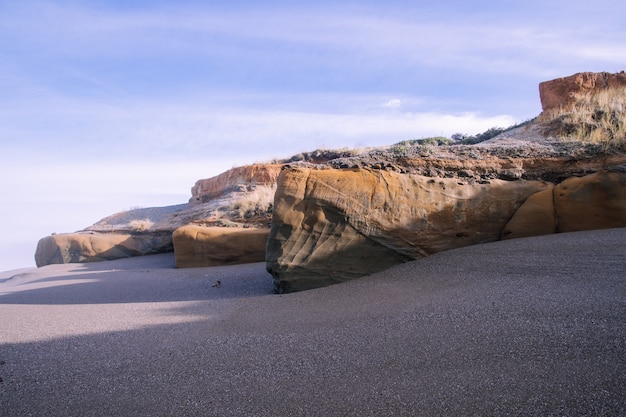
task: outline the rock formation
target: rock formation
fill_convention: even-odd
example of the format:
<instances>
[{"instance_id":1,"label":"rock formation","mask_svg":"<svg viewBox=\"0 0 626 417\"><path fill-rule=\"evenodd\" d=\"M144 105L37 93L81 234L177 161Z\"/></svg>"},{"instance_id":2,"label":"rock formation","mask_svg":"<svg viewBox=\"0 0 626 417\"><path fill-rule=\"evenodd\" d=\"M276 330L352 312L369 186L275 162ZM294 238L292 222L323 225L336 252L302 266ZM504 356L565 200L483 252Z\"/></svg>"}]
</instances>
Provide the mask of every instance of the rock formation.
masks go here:
<instances>
[{"instance_id":1,"label":"rock formation","mask_svg":"<svg viewBox=\"0 0 626 417\"><path fill-rule=\"evenodd\" d=\"M114 214L103 219L82 231L46 237L40 240L35 253L36 265L41 266L58 263L90 262L156 253L171 252L175 250L172 235L175 230L186 225L207 226L235 225L242 227L267 228L271 218L275 179L279 171L279 165L273 164L264 165L256 164L250 166L235 168L213 178L198 181L194 190L193 203L181 204L176 206L141 208ZM184 245L176 251L177 257L192 259L207 244L205 236L196 243L201 248L192 248L191 241L185 241ZM189 262L182 260L180 266L192 265L197 260ZM214 256L211 262L215 263L219 256ZM184 254L185 249L190 251L189 255ZM262 256L254 258L263 261ZM226 263L233 262L224 258ZM217 240L224 241L223 237Z\"/></svg>"},{"instance_id":2,"label":"rock formation","mask_svg":"<svg viewBox=\"0 0 626 417\"><path fill-rule=\"evenodd\" d=\"M187 225L176 230L173 235L173 241L175 249L176 268L201 267L258 262L265 261L265 248L269 232L269 228L242 228L208 227L196 225Z\"/></svg>"},{"instance_id":3,"label":"rock formation","mask_svg":"<svg viewBox=\"0 0 626 417\"><path fill-rule=\"evenodd\" d=\"M280 176L275 199L275 212L266 254L268 270L273 275L277 292L290 292L338 282L384 269L403 260L411 260L448 249L499 239L502 230L515 211L529 196L548 187L543 181L512 181L495 180L483 183L461 181L455 178L431 178L418 175L367 169L322 170L307 168L286 168Z\"/></svg>"},{"instance_id":4,"label":"rock formation","mask_svg":"<svg viewBox=\"0 0 626 417\"><path fill-rule=\"evenodd\" d=\"M403 174L378 170L362 169L324 170L294 167L285 169L279 178L273 224L267 246L267 270L273 275L276 293L291 292L332 284L385 269L396 263L463 246L509 238L564 232L626 226L626 173L605 171L582 177L572 177L556 185L542 181L515 180L511 181L468 182L453 178L431 178L413 174Z\"/></svg>"},{"instance_id":5,"label":"rock formation","mask_svg":"<svg viewBox=\"0 0 626 417\"><path fill-rule=\"evenodd\" d=\"M189 202L193 204L200 203L205 203L220 196L229 191L249 191L258 185L270 186L275 184L281 168L281 164L255 164L231 169L217 176L211 178L198 180L191 190L192 196Z\"/></svg>"},{"instance_id":6,"label":"rock formation","mask_svg":"<svg viewBox=\"0 0 626 417\"><path fill-rule=\"evenodd\" d=\"M560 232L569 232L600 229L622 227L626 227L626 171L605 171L581 177L571 177L556 185L531 195L515 213L503 230L502 239L536 236Z\"/></svg>"},{"instance_id":7,"label":"rock formation","mask_svg":"<svg viewBox=\"0 0 626 417\"><path fill-rule=\"evenodd\" d=\"M69 234L56 234L41 239L38 243L35 255L36 266L40 267L51 264L93 262L160 253L173 251L171 233L156 233L152 232L142 233L110 233L80 232Z\"/></svg>"},{"instance_id":8,"label":"rock formation","mask_svg":"<svg viewBox=\"0 0 626 417\"><path fill-rule=\"evenodd\" d=\"M432 140L408 140L389 146L358 151L317 151L300 154L279 163L246 165L195 183L189 203L177 206L134 210L110 216L79 233L46 237L40 241L35 255L38 266L62 262L85 262L175 250L177 267L196 267L266 260L277 292L290 292L332 284L388 268L395 264L461 246L498 240L560 232L626 226L626 138L617 137L622 130L613 131L610 143L595 143L584 138L564 140L548 128L552 110L570 105L579 95L626 86L626 73L582 73L540 84L543 116L479 143Z\"/></svg>"},{"instance_id":9,"label":"rock formation","mask_svg":"<svg viewBox=\"0 0 626 417\"><path fill-rule=\"evenodd\" d=\"M539 92L543 112L568 106L575 102L577 96L586 93L594 93L604 89L611 88L626 87L626 73L622 71L619 73L614 73L602 72L598 73L590 72L584 72L565 77L543 82L539 84Z\"/></svg>"}]
</instances>

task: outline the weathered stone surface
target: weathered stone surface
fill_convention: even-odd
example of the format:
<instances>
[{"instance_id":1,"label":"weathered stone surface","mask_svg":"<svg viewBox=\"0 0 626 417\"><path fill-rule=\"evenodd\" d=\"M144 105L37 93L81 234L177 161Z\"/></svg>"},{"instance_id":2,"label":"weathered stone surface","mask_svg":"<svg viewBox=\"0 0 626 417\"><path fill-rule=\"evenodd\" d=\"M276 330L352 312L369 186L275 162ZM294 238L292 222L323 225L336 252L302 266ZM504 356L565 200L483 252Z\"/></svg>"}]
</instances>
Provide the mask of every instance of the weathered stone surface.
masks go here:
<instances>
[{"instance_id":1,"label":"weathered stone surface","mask_svg":"<svg viewBox=\"0 0 626 417\"><path fill-rule=\"evenodd\" d=\"M547 188L530 196L516 212L503 230L502 235L502 239L508 239L542 235L555 233L557 229L554 202L554 187L551 183Z\"/></svg>"},{"instance_id":2,"label":"weathered stone surface","mask_svg":"<svg viewBox=\"0 0 626 417\"><path fill-rule=\"evenodd\" d=\"M192 196L189 203L204 203L225 193L232 190L244 189L260 185L272 185L276 183L282 164L254 164L241 167L234 168L216 176L211 178L198 180L191 190Z\"/></svg>"},{"instance_id":3,"label":"weathered stone surface","mask_svg":"<svg viewBox=\"0 0 626 417\"><path fill-rule=\"evenodd\" d=\"M450 178L430 178L416 175L366 169L320 170L305 168L287 168L280 174L275 199L274 218L268 242L266 259L268 271L274 276L275 290L279 292L290 292L332 284L381 270L399 262L462 246L498 240L504 227L515 211L530 195L547 187L543 181L508 181L494 180L488 183L469 183Z\"/></svg>"},{"instance_id":4,"label":"weathered stone surface","mask_svg":"<svg viewBox=\"0 0 626 417\"><path fill-rule=\"evenodd\" d=\"M558 232L565 232L589 230L609 228L626 227L626 172L603 172L581 177L572 177L555 186L554 203L558 219Z\"/></svg>"},{"instance_id":5,"label":"weathered stone surface","mask_svg":"<svg viewBox=\"0 0 626 417\"><path fill-rule=\"evenodd\" d=\"M265 260L265 249L269 232L269 228L239 228L207 227L196 225L187 225L176 230L173 234L173 239L176 264L178 268L211 266L261 262Z\"/></svg>"},{"instance_id":6,"label":"weathered stone surface","mask_svg":"<svg viewBox=\"0 0 626 417\"><path fill-rule=\"evenodd\" d=\"M38 243L35 255L35 260L38 267L51 264L70 263L79 263L109 260L144 255L169 252L173 251L171 233L135 233L131 234L121 233L108 233L80 232L76 233L51 235L41 239Z\"/></svg>"},{"instance_id":7,"label":"weathered stone surface","mask_svg":"<svg viewBox=\"0 0 626 417\"><path fill-rule=\"evenodd\" d=\"M517 211L503 230L502 239L507 239L531 236L536 236L560 232L565 232L626 227L626 172L609 172L605 171L581 177L570 177L559 184L531 195Z\"/></svg>"},{"instance_id":8,"label":"weathered stone surface","mask_svg":"<svg viewBox=\"0 0 626 417\"><path fill-rule=\"evenodd\" d=\"M543 111L557 109L568 106L574 102L577 95L585 93L593 93L603 89L622 87L626 87L626 73L622 72L618 73L598 72L600 73L588 72L584 72L540 83L539 88L540 98Z\"/></svg>"}]
</instances>

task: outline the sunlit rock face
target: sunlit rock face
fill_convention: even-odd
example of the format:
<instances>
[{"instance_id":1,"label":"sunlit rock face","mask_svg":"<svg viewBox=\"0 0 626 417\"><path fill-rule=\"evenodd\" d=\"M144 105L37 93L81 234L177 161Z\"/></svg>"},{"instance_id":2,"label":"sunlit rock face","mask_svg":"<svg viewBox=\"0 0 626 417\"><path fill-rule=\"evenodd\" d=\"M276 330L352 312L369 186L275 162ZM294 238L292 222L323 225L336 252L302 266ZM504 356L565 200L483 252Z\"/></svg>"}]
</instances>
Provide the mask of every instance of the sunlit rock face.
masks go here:
<instances>
[{"instance_id":1,"label":"sunlit rock face","mask_svg":"<svg viewBox=\"0 0 626 417\"><path fill-rule=\"evenodd\" d=\"M385 269L395 264L449 249L498 240L504 227L515 212L529 196L548 187L544 181L503 181L467 182L453 178L433 178L417 175L367 169L336 169L286 168L279 178L275 199L274 218L267 246L266 258L268 271L273 275L276 292L289 292L329 285Z\"/></svg>"},{"instance_id":2,"label":"sunlit rock face","mask_svg":"<svg viewBox=\"0 0 626 417\"><path fill-rule=\"evenodd\" d=\"M568 232L609 228L626 227L626 172L613 171L605 171L581 177L571 177L556 185L532 195L526 201L516 212L504 229L502 238L506 239L547 234L558 232Z\"/></svg>"},{"instance_id":3,"label":"sunlit rock face","mask_svg":"<svg viewBox=\"0 0 626 417\"><path fill-rule=\"evenodd\" d=\"M539 90L541 103L543 111L553 110L566 107L575 102L578 96L587 93L594 94L602 90L614 88L626 87L626 73L622 72L618 73L598 72L582 72L573 75L543 82L539 84Z\"/></svg>"},{"instance_id":4,"label":"sunlit rock face","mask_svg":"<svg viewBox=\"0 0 626 417\"><path fill-rule=\"evenodd\" d=\"M201 203L205 203L230 191L254 187L260 185L271 185L275 184L281 168L281 164L253 164L240 167L233 168L223 173L211 178L203 179L197 181L191 190L192 196L189 202L193 204Z\"/></svg>"}]
</instances>

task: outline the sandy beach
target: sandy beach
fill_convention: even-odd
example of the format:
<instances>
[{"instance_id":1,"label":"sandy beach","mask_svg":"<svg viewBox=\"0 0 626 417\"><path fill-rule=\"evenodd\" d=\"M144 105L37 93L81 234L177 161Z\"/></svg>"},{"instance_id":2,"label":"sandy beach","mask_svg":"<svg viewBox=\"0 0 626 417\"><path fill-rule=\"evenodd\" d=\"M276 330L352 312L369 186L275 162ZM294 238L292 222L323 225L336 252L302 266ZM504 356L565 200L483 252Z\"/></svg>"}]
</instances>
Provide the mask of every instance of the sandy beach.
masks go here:
<instances>
[{"instance_id":1,"label":"sandy beach","mask_svg":"<svg viewBox=\"0 0 626 417\"><path fill-rule=\"evenodd\" d=\"M377 274L334 286L287 295L275 295L264 263L225 267L175 269L173 253L89 264L50 265L42 268L0 274L0 416L356 416L585 415L614 416L626 414L626 228L503 241L445 252Z\"/></svg>"}]
</instances>

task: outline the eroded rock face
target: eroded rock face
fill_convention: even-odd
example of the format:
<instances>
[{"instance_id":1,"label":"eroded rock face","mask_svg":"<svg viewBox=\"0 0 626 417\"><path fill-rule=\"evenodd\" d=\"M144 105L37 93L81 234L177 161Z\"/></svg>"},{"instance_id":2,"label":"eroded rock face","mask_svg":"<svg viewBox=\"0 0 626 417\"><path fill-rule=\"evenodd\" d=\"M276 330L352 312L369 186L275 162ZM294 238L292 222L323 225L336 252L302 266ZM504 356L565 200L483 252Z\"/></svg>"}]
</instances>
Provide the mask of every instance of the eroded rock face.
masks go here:
<instances>
[{"instance_id":1,"label":"eroded rock face","mask_svg":"<svg viewBox=\"0 0 626 417\"><path fill-rule=\"evenodd\" d=\"M554 206L554 184L549 184L548 188L531 195L514 214L503 230L502 235L502 239L509 239L543 235L555 233L557 230L557 219Z\"/></svg>"},{"instance_id":2,"label":"eroded rock face","mask_svg":"<svg viewBox=\"0 0 626 417\"><path fill-rule=\"evenodd\" d=\"M560 232L569 232L600 229L626 227L626 172L608 172L604 171L582 177L571 177L556 185L531 195L517 211L503 230L502 239L507 239L542 235Z\"/></svg>"},{"instance_id":3,"label":"eroded rock face","mask_svg":"<svg viewBox=\"0 0 626 417\"><path fill-rule=\"evenodd\" d=\"M496 180L482 183L466 182L450 178L431 178L418 175L367 169L336 169L286 168L280 175L276 192L273 223L268 241L266 258L268 271L273 275L276 292L289 292L329 285L385 269L400 262L467 245L498 240L504 227L514 213L529 196L549 186L542 181L508 181Z\"/></svg>"},{"instance_id":4,"label":"eroded rock face","mask_svg":"<svg viewBox=\"0 0 626 417\"><path fill-rule=\"evenodd\" d=\"M189 203L204 203L223 194L228 191L241 188L253 187L257 185L272 185L276 183L282 164L255 164L234 168L216 176L211 178L198 180L191 190L192 196Z\"/></svg>"},{"instance_id":5,"label":"eroded rock face","mask_svg":"<svg viewBox=\"0 0 626 417\"><path fill-rule=\"evenodd\" d=\"M580 231L609 228L626 227L626 172L602 172L582 177L575 177L569 178L556 186L554 196L554 204L558 222L558 232L565 232Z\"/></svg>"},{"instance_id":6,"label":"eroded rock face","mask_svg":"<svg viewBox=\"0 0 626 417\"><path fill-rule=\"evenodd\" d=\"M177 268L201 267L261 262L265 260L265 249L269 232L269 228L238 228L208 227L196 225L187 225L176 230L173 234L174 249Z\"/></svg>"},{"instance_id":7,"label":"eroded rock face","mask_svg":"<svg viewBox=\"0 0 626 417\"><path fill-rule=\"evenodd\" d=\"M79 232L80 233L60 234L48 236L39 240L35 254L36 265L39 267L51 264L91 262L109 260L144 255L169 252L173 251L171 233L148 233L142 234Z\"/></svg>"},{"instance_id":8,"label":"eroded rock face","mask_svg":"<svg viewBox=\"0 0 626 417\"><path fill-rule=\"evenodd\" d=\"M539 84L539 90L541 103L543 111L546 111L568 106L574 102L576 95L584 93L593 93L603 89L622 87L626 87L626 73L622 72L618 73L614 73L602 72L598 73L590 72L583 72L569 76L543 82Z\"/></svg>"}]
</instances>

